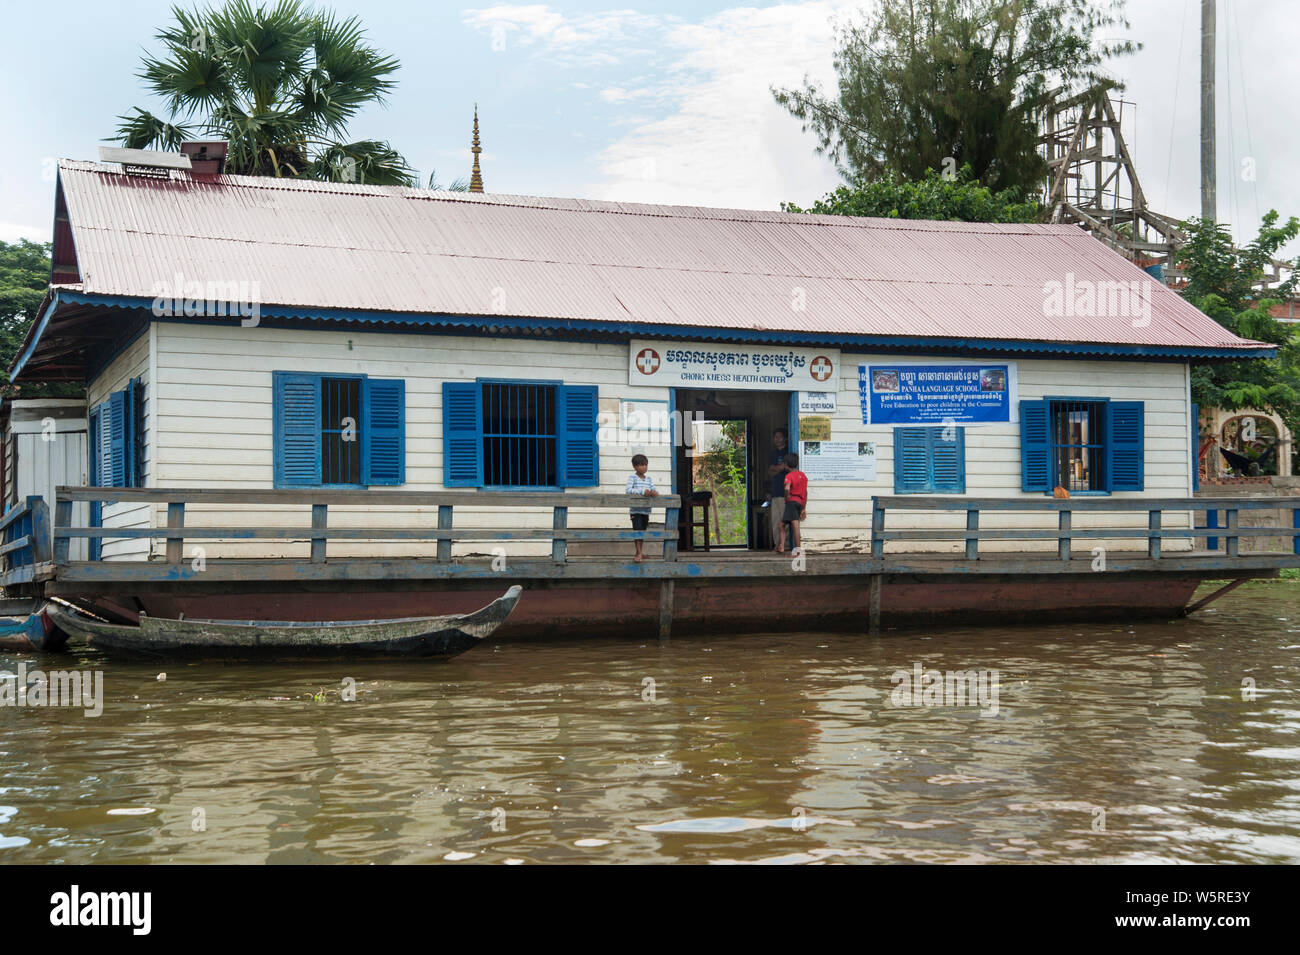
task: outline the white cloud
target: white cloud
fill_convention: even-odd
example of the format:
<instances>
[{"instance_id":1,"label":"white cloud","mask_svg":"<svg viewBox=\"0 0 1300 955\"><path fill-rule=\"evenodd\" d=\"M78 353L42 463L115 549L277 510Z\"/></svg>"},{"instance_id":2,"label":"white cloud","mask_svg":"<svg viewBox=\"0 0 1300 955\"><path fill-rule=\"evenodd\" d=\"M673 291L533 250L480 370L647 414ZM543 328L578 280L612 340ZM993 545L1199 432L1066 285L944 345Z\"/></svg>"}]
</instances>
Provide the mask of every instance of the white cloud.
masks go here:
<instances>
[{"instance_id":1,"label":"white cloud","mask_svg":"<svg viewBox=\"0 0 1300 955\"><path fill-rule=\"evenodd\" d=\"M638 201L775 209L783 199L805 204L837 185L838 178L827 159L813 154L814 139L800 131L799 122L773 101L770 86L799 86L806 75L820 83L833 82L834 17L850 9L847 4L827 1L759 9L740 8L724 11L699 23L677 25L665 38L666 46L677 55L668 71L677 99L674 113L638 126L603 151L596 159L607 180L593 185L598 196Z\"/></svg>"},{"instance_id":2,"label":"white cloud","mask_svg":"<svg viewBox=\"0 0 1300 955\"><path fill-rule=\"evenodd\" d=\"M588 13L567 16L543 4L529 5L504 4L487 8L466 10L461 14L463 23L490 36L493 49L503 51L514 45L525 47L537 46L550 59L570 65L599 66L616 66L621 61L615 50L644 53L650 50L630 45L630 38L659 30L667 20L663 18L628 10Z\"/></svg>"},{"instance_id":3,"label":"white cloud","mask_svg":"<svg viewBox=\"0 0 1300 955\"><path fill-rule=\"evenodd\" d=\"M16 243L21 239L26 239L36 242L47 242L51 240L50 225L38 226L4 221L0 221L0 240L12 244Z\"/></svg>"},{"instance_id":4,"label":"white cloud","mask_svg":"<svg viewBox=\"0 0 1300 955\"><path fill-rule=\"evenodd\" d=\"M834 32L831 19L860 5L846 0L817 0L767 8L737 7L696 22L623 10L569 16L544 5L501 5L464 12L461 19L472 28L492 35L495 48L534 47L536 56L557 65L597 69L637 63L641 77L622 75L615 81L569 84L578 89L593 88L602 103L619 106L635 103L641 115L621 115L609 120L606 129L621 131L619 137L591 158L590 165L599 175L586 186L584 195L632 201L774 208L784 199L807 203L839 183L830 162L814 153L814 140L772 99L771 85L800 86L806 73L819 82L833 81Z\"/></svg>"}]
</instances>

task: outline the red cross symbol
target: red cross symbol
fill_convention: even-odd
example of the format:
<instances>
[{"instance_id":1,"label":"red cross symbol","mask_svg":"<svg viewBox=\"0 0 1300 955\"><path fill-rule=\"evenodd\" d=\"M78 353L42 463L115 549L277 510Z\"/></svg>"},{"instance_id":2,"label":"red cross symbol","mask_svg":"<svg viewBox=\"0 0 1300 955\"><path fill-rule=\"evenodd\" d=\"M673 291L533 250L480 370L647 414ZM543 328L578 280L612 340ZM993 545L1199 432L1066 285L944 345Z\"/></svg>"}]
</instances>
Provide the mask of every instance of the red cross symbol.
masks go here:
<instances>
[{"instance_id":1,"label":"red cross symbol","mask_svg":"<svg viewBox=\"0 0 1300 955\"><path fill-rule=\"evenodd\" d=\"M812 363L810 370L813 378L819 382L823 382L829 379L833 372L833 364L826 356L817 356Z\"/></svg>"},{"instance_id":2,"label":"red cross symbol","mask_svg":"<svg viewBox=\"0 0 1300 955\"><path fill-rule=\"evenodd\" d=\"M656 351L650 348L645 348L638 353L635 360L635 365L641 373L648 375L653 374L658 368L660 364L660 358Z\"/></svg>"}]
</instances>

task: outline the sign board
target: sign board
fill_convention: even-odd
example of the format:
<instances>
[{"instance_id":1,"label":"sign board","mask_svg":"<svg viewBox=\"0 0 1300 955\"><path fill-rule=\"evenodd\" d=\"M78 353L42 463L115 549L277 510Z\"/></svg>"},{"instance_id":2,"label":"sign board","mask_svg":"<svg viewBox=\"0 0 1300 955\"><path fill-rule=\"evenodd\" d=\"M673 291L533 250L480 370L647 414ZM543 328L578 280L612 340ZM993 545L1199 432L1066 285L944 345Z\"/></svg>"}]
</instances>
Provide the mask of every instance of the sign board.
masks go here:
<instances>
[{"instance_id":1,"label":"sign board","mask_svg":"<svg viewBox=\"0 0 1300 955\"><path fill-rule=\"evenodd\" d=\"M809 392L801 391L798 396L798 413L812 415L833 413L837 411L837 395L836 391L816 392Z\"/></svg>"},{"instance_id":2,"label":"sign board","mask_svg":"<svg viewBox=\"0 0 1300 955\"><path fill-rule=\"evenodd\" d=\"M798 391L834 386L840 373L840 352L834 349L633 340L629 347L629 383L633 385L658 385L667 387Z\"/></svg>"},{"instance_id":3,"label":"sign board","mask_svg":"<svg viewBox=\"0 0 1300 955\"><path fill-rule=\"evenodd\" d=\"M1016 363L955 362L942 364L900 363L859 365L859 391L863 423L882 425L973 425L1018 422Z\"/></svg>"},{"instance_id":4,"label":"sign board","mask_svg":"<svg viewBox=\"0 0 1300 955\"><path fill-rule=\"evenodd\" d=\"M876 443L851 441L802 441L799 469L807 475L810 482L821 481L843 481L866 482L875 481L877 477Z\"/></svg>"},{"instance_id":5,"label":"sign board","mask_svg":"<svg viewBox=\"0 0 1300 955\"><path fill-rule=\"evenodd\" d=\"M824 416L810 416L799 418L799 439L806 441L825 441L831 438L831 418Z\"/></svg>"},{"instance_id":6,"label":"sign board","mask_svg":"<svg viewBox=\"0 0 1300 955\"><path fill-rule=\"evenodd\" d=\"M629 431L669 431L669 406L667 401L641 400L622 399L621 404L621 424L623 429Z\"/></svg>"}]
</instances>

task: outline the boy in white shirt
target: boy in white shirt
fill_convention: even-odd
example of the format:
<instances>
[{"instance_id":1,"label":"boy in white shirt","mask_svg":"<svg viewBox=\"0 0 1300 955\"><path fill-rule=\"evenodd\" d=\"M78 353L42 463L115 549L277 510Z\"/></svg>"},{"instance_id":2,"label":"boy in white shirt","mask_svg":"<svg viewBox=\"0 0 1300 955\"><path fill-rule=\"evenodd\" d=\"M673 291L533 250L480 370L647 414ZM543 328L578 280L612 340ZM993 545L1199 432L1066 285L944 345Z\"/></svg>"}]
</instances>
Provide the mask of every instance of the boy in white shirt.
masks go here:
<instances>
[{"instance_id":1,"label":"boy in white shirt","mask_svg":"<svg viewBox=\"0 0 1300 955\"><path fill-rule=\"evenodd\" d=\"M630 495L640 495L650 497L658 496L653 481L646 473L648 466L648 458L643 454L635 454L631 461L634 471L627 479L626 493ZM650 508L631 507L630 512L632 528L638 531L647 530L651 512ZM643 561L643 540L637 539L635 543L635 562L639 563Z\"/></svg>"}]
</instances>

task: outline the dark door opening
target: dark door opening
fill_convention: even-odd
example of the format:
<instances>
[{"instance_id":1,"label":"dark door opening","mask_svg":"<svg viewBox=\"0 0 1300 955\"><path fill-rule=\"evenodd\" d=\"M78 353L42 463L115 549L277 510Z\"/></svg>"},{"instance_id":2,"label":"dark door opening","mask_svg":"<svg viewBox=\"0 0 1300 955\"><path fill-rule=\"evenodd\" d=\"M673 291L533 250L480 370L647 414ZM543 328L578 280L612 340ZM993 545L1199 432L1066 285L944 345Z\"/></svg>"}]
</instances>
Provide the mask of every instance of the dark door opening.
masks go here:
<instances>
[{"instance_id":1,"label":"dark door opening","mask_svg":"<svg viewBox=\"0 0 1300 955\"><path fill-rule=\"evenodd\" d=\"M795 393L775 392L677 389L674 396L682 432L675 453L673 493L683 496L679 532L679 549L771 549L769 510L766 506L772 481L767 472L774 453L773 432L778 428L788 428Z\"/></svg>"}]
</instances>

